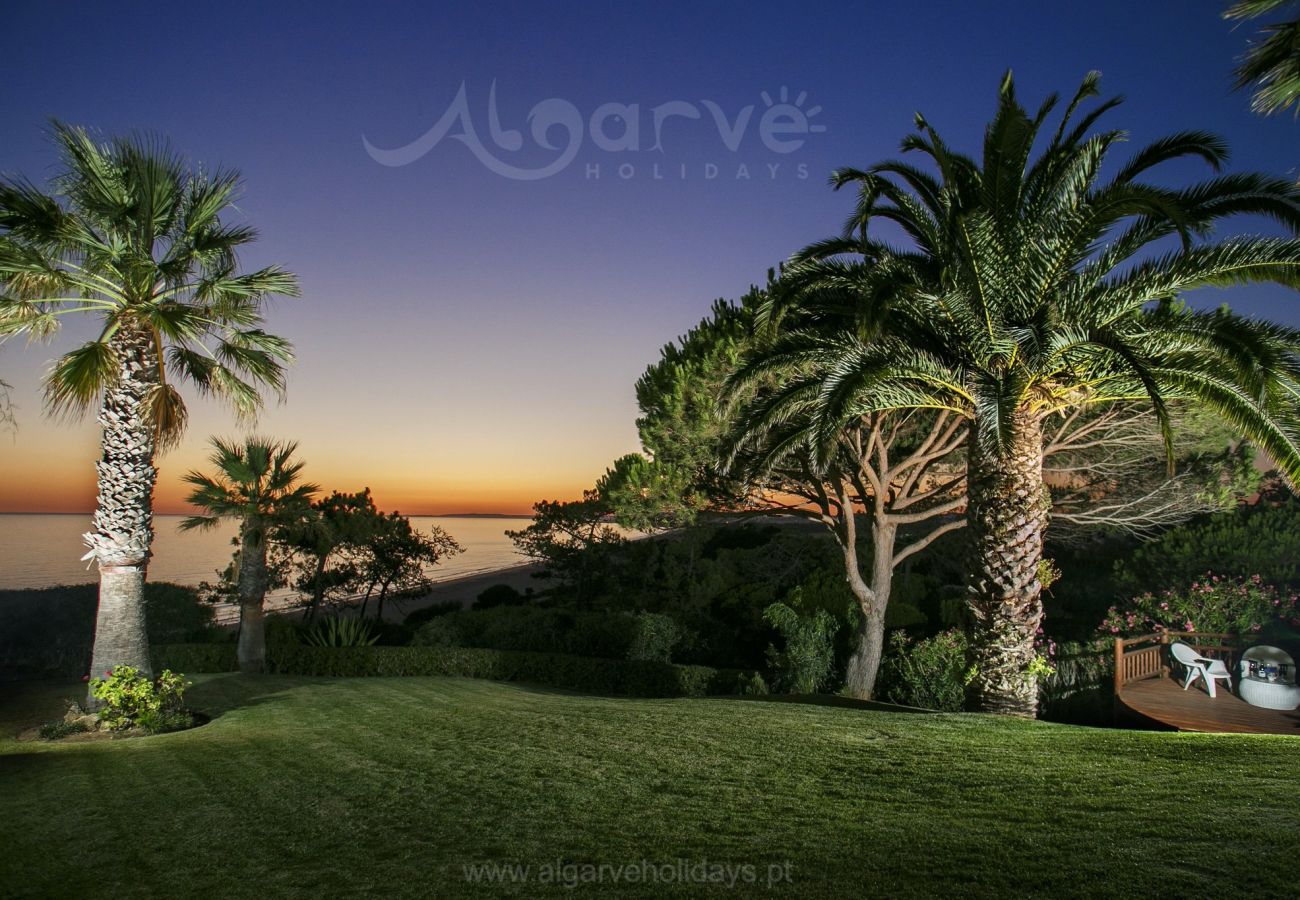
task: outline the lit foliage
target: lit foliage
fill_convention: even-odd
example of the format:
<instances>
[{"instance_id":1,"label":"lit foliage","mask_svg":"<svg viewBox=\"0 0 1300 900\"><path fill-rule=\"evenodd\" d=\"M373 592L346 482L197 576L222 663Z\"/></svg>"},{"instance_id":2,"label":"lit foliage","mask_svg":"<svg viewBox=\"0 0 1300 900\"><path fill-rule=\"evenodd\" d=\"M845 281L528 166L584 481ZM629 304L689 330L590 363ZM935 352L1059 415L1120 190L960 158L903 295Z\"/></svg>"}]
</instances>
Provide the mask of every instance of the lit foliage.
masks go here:
<instances>
[{"instance_id":1,"label":"lit foliage","mask_svg":"<svg viewBox=\"0 0 1300 900\"><path fill-rule=\"evenodd\" d=\"M1300 228L1300 191L1288 180L1257 174L1224 175L1184 188L1163 188L1146 180L1154 168L1177 159L1202 160L1217 171L1228 156L1222 139L1199 130L1174 134L1141 148L1103 181L1101 174L1126 133L1116 130L1088 133L1119 99L1105 101L1074 121L1084 103L1098 94L1099 75L1086 77L1047 144L1034 156L1036 142L1058 100L1053 95L1032 114L1019 104L1009 73L1002 83L997 114L987 129L982 161L957 152L918 114L918 133L905 138L902 149L928 157L935 173L895 160L835 173L834 184L858 189L858 205L841 235L805 247L784 271L781 288L760 311L762 323L783 328L775 341L740 370L736 382L787 373L782 402L769 405L773 419L813 405L819 420L819 452L828 459L843 421L868 411L947 408L972 419L975 440L995 453L1009 446L1017 414L1053 417L1079 408L1125 400L1152 403L1171 456L1170 403L1182 399L1213 408L1231 427L1257 441L1293 481L1300 479L1293 398L1300 392L1300 332L1226 311L1196 312L1171 302L1193 288L1259 282L1300 285L1300 240L1251 237L1211 241L1214 226L1231 215L1254 214ZM886 222L903 229L911 246L895 246L875 230ZM1160 253L1170 237L1181 243L1173 252Z\"/></svg>"},{"instance_id":2,"label":"lit foliage","mask_svg":"<svg viewBox=\"0 0 1300 900\"><path fill-rule=\"evenodd\" d=\"M85 130L55 123L54 134L63 166L47 194L23 180L0 181L0 336L22 335L43 340L58 331L64 316L86 313L99 319L97 336L56 360L45 380L46 402L53 412L76 415L86 412L118 375L118 333L143 335L157 364L147 408L160 447L177 442L188 418L186 407L173 382L190 381L200 392L224 398L240 415L251 416L262 406L261 388L284 393L284 366L293 359L290 343L262 329L262 310L267 297L298 295L297 278L276 265L241 274L236 254L257 237L253 228L221 221L242 190L239 174L230 170L196 171L162 141L148 138L117 139L98 144Z\"/></svg>"},{"instance_id":3,"label":"lit foliage","mask_svg":"<svg viewBox=\"0 0 1300 900\"><path fill-rule=\"evenodd\" d=\"M1254 19L1287 10L1289 17L1265 24L1250 44L1236 72L1237 87L1254 90L1251 109L1262 114L1272 114L1295 106L1300 97L1300 18L1296 17L1297 5L1293 0L1238 0L1224 12L1224 18L1241 20Z\"/></svg>"},{"instance_id":4,"label":"lit foliage","mask_svg":"<svg viewBox=\"0 0 1300 900\"><path fill-rule=\"evenodd\" d=\"M1294 593L1282 593L1256 575L1246 578L1208 574L1182 589L1142 594L1120 605L1111 607L1098 629L1103 636L1126 636L1173 631L1237 634L1245 637L1300 628L1300 598Z\"/></svg>"},{"instance_id":5,"label":"lit foliage","mask_svg":"<svg viewBox=\"0 0 1300 900\"><path fill-rule=\"evenodd\" d=\"M907 706L954 712L959 711L964 707L967 676L967 639L960 629L950 629L920 640L915 640L901 629L891 633L881 669L882 697L889 702Z\"/></svg>"},{"instance_id":6,"label":"lit foliage","mask_svg":"<svg viewBox=\"0 0 1300 900\"><path fill-rule=\"evenodd\" d=\"M151 679L130 666L121 665L106 673L103 678L92 679L91 693L103 706L97 711L101 723L110 730L118 731L136 728L151 733L185 727L191 722L183 706L184 694L189 685L181 675L165 669L156 679Z\"/></svg>"},{"instance_id":7,"label":"lit foliage","mask_svg":"<svg viewBox=\"0 0 1300 900\"><path fill-rule=\"evenodd\" d=\"M1149 591L1156 592L1181 587L1200 577L1210 565L1220 575L1242 578L1257 574L1267 583L1288 588L1300 588L1300 503L1289 497L1276 507L1267 502L1195 521L1167 531L1155 540L1138 547L1115 564L1115 580L1120 589L1134 594Z\"/></svg>"},{"instance_id":8,"label":"lit foliage","mask_svg":"<svg viewBox=\"0 0 1300 900\"><path fill-rule=\"evenodd\" d=\"M783 645L780 649L773 646L768 649L768 662L773 675L774 686L789 693L810 694L828 686L834 669L834 639L843 622L822 608L802 613L789 604L778 602L766 608L763 618L782 637ZM791 602L799 604L797 587Z\"/></svg>"}]
</instances>

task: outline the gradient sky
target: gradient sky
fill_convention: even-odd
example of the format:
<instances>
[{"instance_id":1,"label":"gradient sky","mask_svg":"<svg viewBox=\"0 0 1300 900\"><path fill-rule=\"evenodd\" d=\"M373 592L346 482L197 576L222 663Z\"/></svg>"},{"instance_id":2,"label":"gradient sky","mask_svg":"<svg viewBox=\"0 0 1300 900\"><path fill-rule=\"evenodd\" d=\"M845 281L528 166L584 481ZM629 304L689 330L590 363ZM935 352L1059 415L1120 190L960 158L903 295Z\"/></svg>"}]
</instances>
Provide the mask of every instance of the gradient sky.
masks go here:
<instances>
[{"instance_id":1,"label":"gradient sky","mask_svg":"<svg viewBox=\"0 0 1300 900\"><path fill-rule=\"evenodd\" d=\"M1109 120L1143 142L1177 128L1211 128L1229 137L1236 167L1291 173L1300 159L1300 127L1290 116L1252 116L1247 95L1230 90L1230 69L1250 30L1221 21L1216 0L1070 3L1017 2L693 3L647 5L637 12L609 3L119 3L6 3L5 77L0 82L0 171L43 181L52 170L49 117L114 133L143 130L165 133L191 160L238 167L248 183L238 212L262 232L244 265L283 264L300 275L305 297L274 306L269 326L298 346L286 404L267 408L258 431L299 440L312 478L333 489L373 488L381 506L409 513L525 512L535 499L576 497L617 455L637 449L633 382L662 344L696 323L717 296L735 297L798 246L837 230L851 202L824 186L830 169L891 157L919 109L960 147L977 148L1002 72L1011 66L1027 104L1054 90L1069 94L1088 69L1103 71L1103 90L1130 98ZM54 423L42 417L38 382L49 361L89 331L72 325L52 345L0 347L0 377L14 385L20 429L0 439L0 511L86 511L93 505L97 428ZM522 182L494 173L450 135L409 166L383 167L363 147L397 148L419 138L444 115L464 82L474 130L497 158L536 168L561 154L535 145L526 117L536 103L557 97L589 117L604 103L639 104L640 150L608 151L586 134L572 164L549 178ZM226 410L195 399L187 440L160 460L157 509L182 510L180 474L202 462L207 435L237 431ZM762 142L757 121L784 85L825 128L792 153L775 153ZM662 149L653 149L651 109L671 101L713 102L732 122L747 105L757 109L733 152L709 116L665 122ZM1204 298L1299 323L1293 293L1253 288ZM522 150L494 148L489 137L488 92L494 81L501 128L522 131Z\"/></svg>"}]
</instances>

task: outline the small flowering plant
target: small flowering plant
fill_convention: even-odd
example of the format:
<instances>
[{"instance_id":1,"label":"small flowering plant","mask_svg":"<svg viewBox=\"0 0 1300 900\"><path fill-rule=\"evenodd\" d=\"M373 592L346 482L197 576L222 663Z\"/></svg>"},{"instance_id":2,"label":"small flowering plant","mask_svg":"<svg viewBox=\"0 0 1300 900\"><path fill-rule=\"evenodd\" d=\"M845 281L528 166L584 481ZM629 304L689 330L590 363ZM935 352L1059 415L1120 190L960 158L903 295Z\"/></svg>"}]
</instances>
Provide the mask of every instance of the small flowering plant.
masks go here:
<instances>
[{"instance_id":1,"label":"small flowering plant","mask_svg":"<svg viewBox=\"0 0 1300 900\"><path fill-rule=\"evenodd\" d=\"M1185 589L1143 594L1122 604L1111 607L1098 629L1104 635L1125 636L1166 631L1218 633L1248 635L1279 627L1300 627L1300 597L1293 593L1282 593L1256 575L1248 578L1228 577L1208 574Z\"/></svg>"},{"instance_id":2,"label":"small flowering plant","mask_svg":"<svg viewBox=\"0 0 1300 900\"><path fill-rule=\"evenodd\" d=\"M192 723L192 717L183 707L183 695L189 685L180 674L165 670L155 679L150 679L132 666L120 665L104 673L104 677L91 679L92 694L103 706L98 712L101 724L111 730L118 731L135 728L151 733L187 727Z\"/></svg>"}]
</instances>

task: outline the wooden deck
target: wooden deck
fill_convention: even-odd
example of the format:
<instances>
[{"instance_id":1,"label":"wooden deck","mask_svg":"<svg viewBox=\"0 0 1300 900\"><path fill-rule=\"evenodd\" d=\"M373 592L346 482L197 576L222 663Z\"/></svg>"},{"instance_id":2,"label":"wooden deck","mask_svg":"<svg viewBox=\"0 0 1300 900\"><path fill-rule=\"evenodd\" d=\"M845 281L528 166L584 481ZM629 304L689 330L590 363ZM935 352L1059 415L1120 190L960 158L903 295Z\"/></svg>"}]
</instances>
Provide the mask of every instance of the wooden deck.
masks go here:
<instances>
[{"instance_id":1,"label":"wooden deck","mask_svg":"<svg viewBox=\"0 0 1300 900\"><path fill-rule=\"evenodd\" d=\"M1185 692L1178 681L1167 676L1133 681L1123 685L1117 695L1117 700L1130 710L1145 718L1181 731L1282 734L1300 736L1300 710L1280 711L1258 708L1250 705L1220 685L1215 698L1210 698L1199 682Z\"/></svg>"}]
</instances>

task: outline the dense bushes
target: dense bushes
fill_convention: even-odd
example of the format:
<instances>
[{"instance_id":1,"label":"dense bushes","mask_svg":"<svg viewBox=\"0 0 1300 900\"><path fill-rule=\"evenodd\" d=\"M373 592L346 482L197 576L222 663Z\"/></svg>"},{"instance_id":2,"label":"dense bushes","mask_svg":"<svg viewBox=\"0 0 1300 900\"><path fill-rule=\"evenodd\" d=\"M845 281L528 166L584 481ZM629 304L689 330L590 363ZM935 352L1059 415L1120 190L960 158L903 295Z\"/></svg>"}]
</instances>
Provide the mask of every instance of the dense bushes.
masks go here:
<instances>
[{"instance_id":1,"label":"dense bushes","mask_svg":"<svg viewBox=\"0 0 1300 900\"><path fill-rule=\"evenodd\" d=\"M824 609L817 609L807 614L801 614L794 608L784 603L774 603L765 610L764 619L782 636L783 648L771 646L768 651L769 668L773 676L774 686L783 691L793 693L814 693L829 684L835 663L835 637L842 623ZM797 603L799 590L793 592Z\"/></svg>"},{"instance_id":2,"label":"dense bushes","mask_svg":"<svg viewBox=\"0 0 1300 900\"><path fill-rule=\"evenodd\" d=\"M98 595L98 585L91 583L50 588L0 591L0 677L79 677L88 673ZM152 643L170 643L205 639L212 624L212 608L200 601L196 589L164 582L151 582L144 585L149 636Z\"/></svg>"},{"instance_id":3,"label":"dense bushes","mask_svg":"<svg viewBox=\"0 0 1300 900\"><path fill-rule=\"evenodd\" d=\"M1242 577L1259 575L1264 582L1280 586L1300 586L1300 502L1293 499L1275 506L1263 504L1212 516L1172 529L1157 539L1139 547L1116 564L1115 576L1118 587L1126 594L1173 589L1188 584L1210 570L1219 575Z\"/></svg>"},{"instance_id":4,"label":"dense bushes","mask_svg":"<svg viewBox=\"0 0 1300 900\"><path fill-rule=\"evenodd\" d=\"M1164 631L1194 631L1245 635L1290 633L1300 625L1300 599L1293 593L1282 594L1258 575L1248 578L1234 578L1208 574L1183 589L1141 594L1124 603L1111 607L1099 628L1103 636L1141 634Z\"/></svg>"},{"instance_id":5,"label":"dense bushes","mask_svg":"<svg viewBox=\"0 0 1300 900\"><path fill-rule=\"evenodd\" d=\"M925 639L914 640L902 631L894 631L889 637L886 653L881 665L877 695L888 702L909 706L946 711L959 711L964 707L967 666L967 639L960 629L950 629Z\"/></svg>"},{"instance_id":6,"label":"dense bushes","mask_svg":"<svg viewBox=\"0 0 1300 900\"><path fill-rule=\"evenodd\" d=\"M342 648L284 645L269 656L269 669L280 674L346 677L383 676L456 676L523 682L594 693L634 696L698 696L741 693L762 681L753 672L675 665L649 660L621 660L475 648L419 646L397 647L370 646ZM172 667L177 663L187 664L190 672L230 671L236 668L233 653L223 654L212 651L234 649L215 645L175 645L154 647L155 662Z\"/></svg>"},{"instance_id":7,"label":"dense bushes","mask_svg":"<svg viewBox=\"0 0 1300 900\"><path fill-rule=\"evenodd\" d=\"M183 705L184 694L189 685L183 676L165 669L155 678L150 678L130 666L120 665L115 667L102 678L91 679L92 693L101 705L98 714L100 726L112 731L137 730L152 734L185 729L194 725L194 717Z\"/></svg>"},{"instance_id":8,"label":"dense bushes","mask_svg":"<svg viewBox=\"0 0 1300 900\"><path fill-rule=\"evenodd\" d=\"M233 643L184 643L182 644L156 644L151 647L152 662L155 670L169 669L175 671L190 673L205 673L232 672L238 670L236 647ZM279 647L272 647L270 652L274 654Z\"/></svg>"},{"instance_id":9,"label":"dense bushes","mask_svg":"<svg viewBox=\"0 0 1300 900\"><path fill-rule=\"evenodd\" d=\"M473 604L473 609L487 609L502 606L511 606L523 604L527 599L511 585L502 583L490 586L479 593Z\"/></svg>"},{"instance_id":10,"label":"dense bushes","mask_svg":"<svg viewBox=\"0 0 1300 900\"><path fill-rule=\"evenodd\" d=\"M921 640L914 640L899 630L891 634L880 674L878 697L889 702L935 710L955 712L963 709L968 669L966 636L960 629L951 629ZM1095 725L1109 724L1112 713L1112 654L1094 644L1074 643L1051 647L1051 656L1043 658L1050 668L1040 679L1040 716L1048 720Z\"/></svg>"},{"instance_id":11,"label":"dense bushes","mask_svg":"<svg viewBox=\"0 0 1300 900\"><path fill-rule=\"evenodd\" d=\"M635 615L633 638L626 655L628 660L644 660L662 662L671 662L674 650L683 637L683 630L671 617L657 613L640 612Z\"/></svg>"},{"instance_id":12,"label":"dense bushes","mask_svg":"<svg viewBox=\"0 0 1300 900\"><path fill-rule=\"evenodd\" d=\"M613 659L645 659L669 662L674 649L683 637L683 630L670 618L664 615L605 610L580 610L562 607L518 606L497 606L491 608L460 611L434 618L417 630L413 643L423 646L466 647L516 651L565 654Z\"/></svg>"},{"instance_id":13,"label":"dense bushes","mask_svg":"<svg viewBox=\"0 0 1300 900\"><path fill-rule=\"evenodd\" d=\"M463 608L462 604L454 600L438 602L416 609L405 617L403 624L414 633L419 627L437 617L459 611Z\"/></svg>"}]
</instances>

